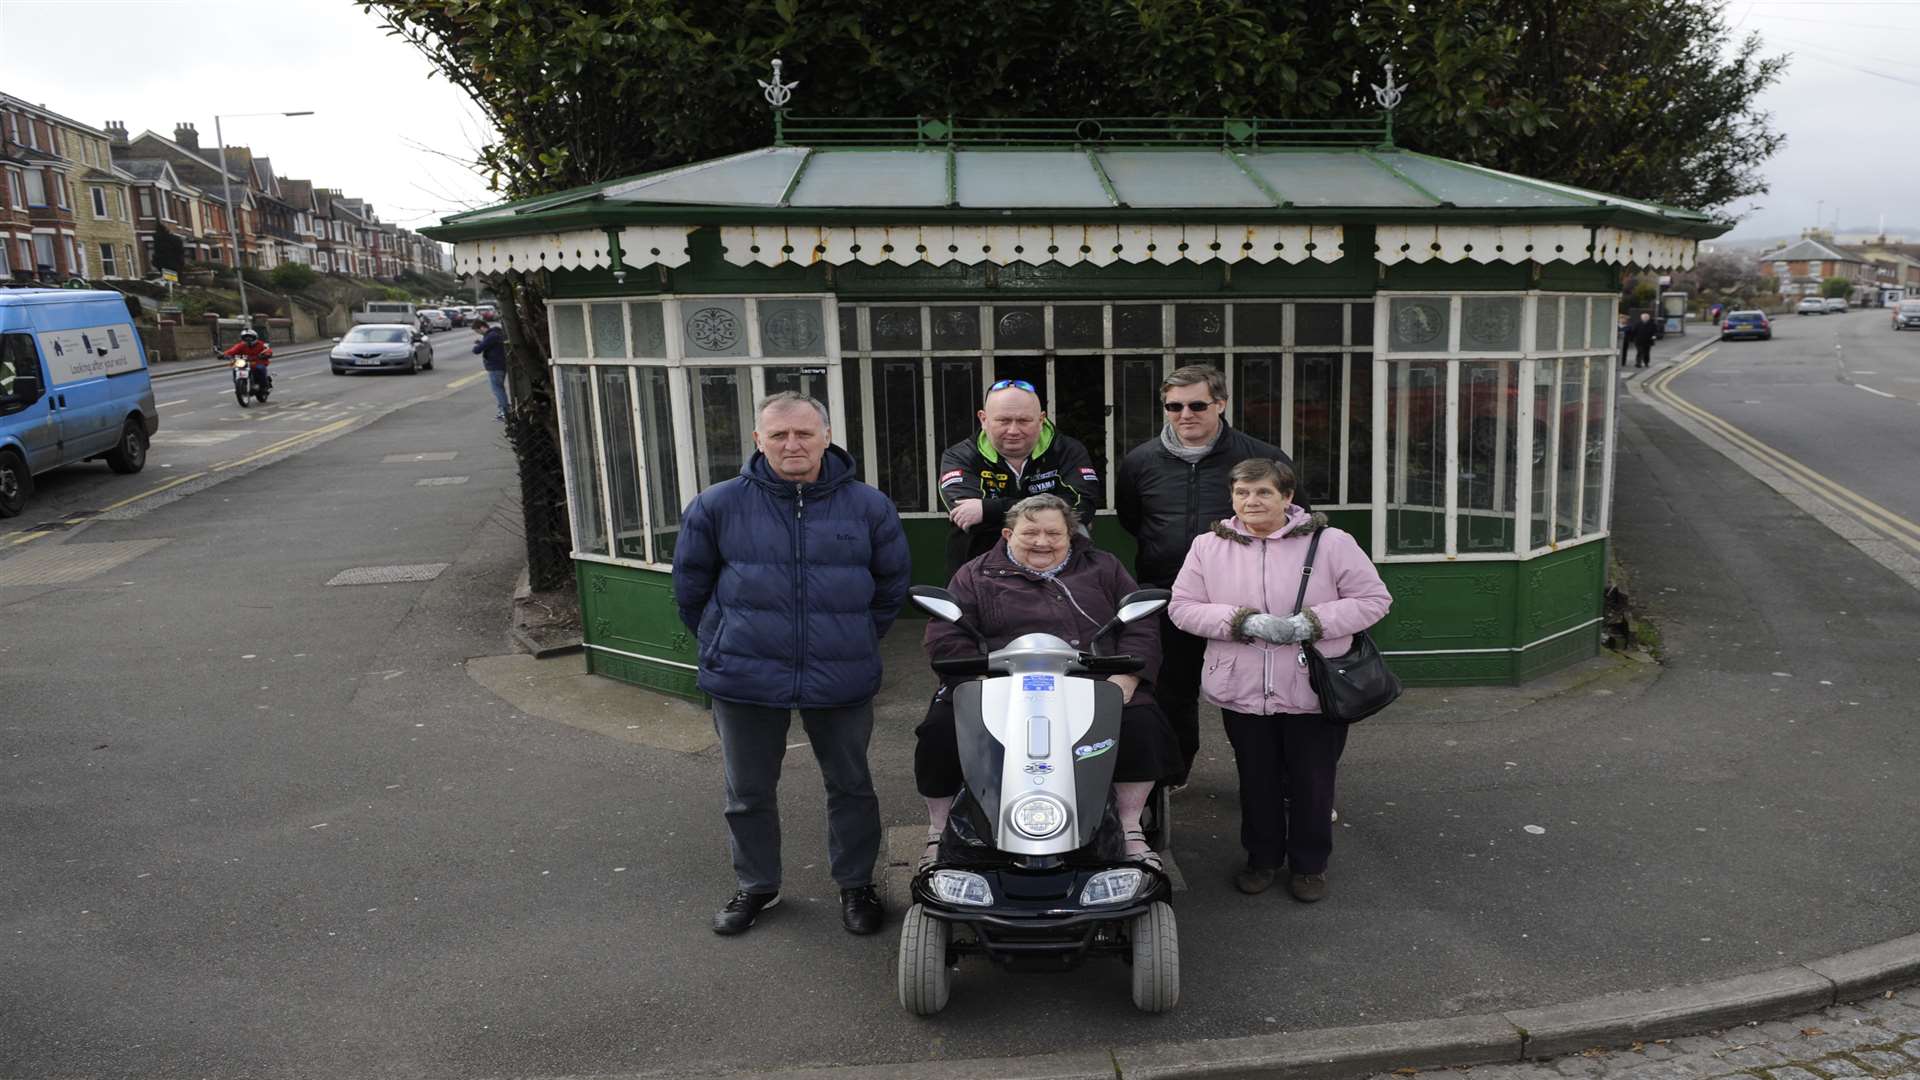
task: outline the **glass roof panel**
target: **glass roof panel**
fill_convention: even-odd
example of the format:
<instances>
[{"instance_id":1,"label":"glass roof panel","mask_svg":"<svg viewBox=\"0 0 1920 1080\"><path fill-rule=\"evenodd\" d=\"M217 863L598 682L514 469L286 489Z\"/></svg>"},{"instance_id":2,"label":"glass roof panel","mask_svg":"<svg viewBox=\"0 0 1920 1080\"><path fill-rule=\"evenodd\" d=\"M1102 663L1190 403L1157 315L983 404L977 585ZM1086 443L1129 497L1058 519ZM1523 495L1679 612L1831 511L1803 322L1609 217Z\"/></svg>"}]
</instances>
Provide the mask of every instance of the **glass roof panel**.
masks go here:
<instances>
[{"instance_id":1,"label":"glass roof panel","mask_svg":"<svg viewBox=\"0 0 1920 1080\"><path fill-rule=\"evenodd\" d=\"M1244 158L1248 166L1292 204L1303 207L1428 207L1435 203L1356 152L1324 151L1247 153Z\"/></svg>"},{"instance_id":2,"label":"glass roof panel","mask_svg":"<svg viewBox=\"0 0 1920 1080\"><path fill-rule=\"evenodd\" d=\"M791 205L810 207L881 206L941 207L946 203L946 157L944 152L903 150L815 151L791 199Z\"/></svg>"},{"instance_id":3,"label":"glass roof panel","mask_svg":"<svg viewBox=\"0 0 1920 1080\"><path fill-rule=\"evenodd\" d=\"M610 187L605 194L609 200L621 202L711 205L775 206L806 152L802 148L780 147L754 151Z\"/></svg>"},{"instance_id":4,"label":"glass roof panel","mask_svg":"<svg viewBox=\"0 0 1920 1080\"><path fill-rule=\"evenodd\" d=\"M1042 207L1046 208L1111 207L1111 202L1083 151L958 151L956 172L958 201L962 207L981 208Z\"/></svg>"},{"instance_id":5,"label":"glass roof panel","mask_svg":"<svg viewBox=\"0 0 1920 1080\"><path fill-rule=\"evenodd\" d=\"M1254 207L1275 205L1233 162L1217 152L1135 150L1100 152L1100 160L1122 202L1134 207Z\"/></svg>"},{"instance_id":6,"label":"glass roof panel","mask_svg":"<svg viewBox=\"0 0 1920 1080\"><path fill-rule=\"evenodd\" d=\"M1586 207L1594 204L1569 194L1563 194L1494 175L1456 167L1439 161L1407 154L1388 153L1379 155L1382 161L1389 162L1410 179L1442 200L1463 207L1515 208L1528 207Z\"/></svg>"}]
</instances>

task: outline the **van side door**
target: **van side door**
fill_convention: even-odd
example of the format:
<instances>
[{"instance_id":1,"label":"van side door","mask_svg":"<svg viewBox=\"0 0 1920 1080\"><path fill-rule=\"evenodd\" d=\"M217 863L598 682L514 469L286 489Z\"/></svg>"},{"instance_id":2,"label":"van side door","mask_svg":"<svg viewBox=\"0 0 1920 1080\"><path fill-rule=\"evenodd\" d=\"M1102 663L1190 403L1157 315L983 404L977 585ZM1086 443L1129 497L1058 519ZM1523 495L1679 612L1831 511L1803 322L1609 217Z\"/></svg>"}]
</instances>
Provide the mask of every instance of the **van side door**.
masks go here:
<instances>
[{"instance_id":1,"label":"van side door","mask_svg":"<svg viewBox=\"0 0 1920 1080\"><path fill-rule=\"evenodd\" d=\"M47 373L39 358L32 333L8 332L0 335L0 433L18 439L25 453L29 474L42 473L62 463L59 419L48 390Z\"/></svg>"}]
</instances>

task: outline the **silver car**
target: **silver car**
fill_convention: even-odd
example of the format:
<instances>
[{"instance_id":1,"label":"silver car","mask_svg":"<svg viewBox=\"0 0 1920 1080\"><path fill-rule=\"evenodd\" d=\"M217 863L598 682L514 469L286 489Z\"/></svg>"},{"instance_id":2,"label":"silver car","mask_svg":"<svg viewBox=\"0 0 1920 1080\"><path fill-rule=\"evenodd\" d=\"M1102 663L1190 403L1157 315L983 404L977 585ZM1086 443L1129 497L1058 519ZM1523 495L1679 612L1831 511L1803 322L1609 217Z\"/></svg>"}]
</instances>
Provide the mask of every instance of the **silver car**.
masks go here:
<instances>
[{"instance_id":1,"label":"silver car","mask_svg":"<svg viewBox=\"0 0 1920 1080\"><path fill-rule=\"evenodd\" d=\"M416 313L422 329L428 333L452 329L452 321L445 312L437 308L422 308Z\"/></svg>"},{"instance_id":2,"label":"silver car","mask_svg":"<svg viewBox=\"0 0 1920 1080\"><path fill-rule=\"evenodd\" d=\"M412 326L401 324L362 324L356 326L343 337L337 339L330 356L331 370L334 375L344 375L350 370L402 370L411 375L433 367L433 349L426 336Z\"/></svg>"}]
</instances>

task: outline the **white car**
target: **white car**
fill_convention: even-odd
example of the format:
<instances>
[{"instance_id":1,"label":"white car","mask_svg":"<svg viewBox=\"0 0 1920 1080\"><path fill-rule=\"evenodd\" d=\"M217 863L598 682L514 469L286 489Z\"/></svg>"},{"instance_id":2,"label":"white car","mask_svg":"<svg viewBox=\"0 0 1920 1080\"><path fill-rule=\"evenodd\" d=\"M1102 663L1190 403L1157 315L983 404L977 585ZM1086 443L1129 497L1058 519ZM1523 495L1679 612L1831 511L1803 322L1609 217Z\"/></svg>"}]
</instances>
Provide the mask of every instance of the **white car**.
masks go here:
<instances>
[{"instance_id":1,"label":"white car","mask_svg":"<svg viewBox=\"0 0 1920 1080\"><path fill-rule=\"evenodd\" d=\"M426 336L413 326L404 324L360 324L337 341L329 357L333 375L344 375L350 370L399 370L412 374L433 368L433 348Z\"/></svg>"},{"instance_id":2,"label":"white car","mask_svg":"<svg viewBox=\"0 0 1920 1080\"><path fill-rule=\"evenodd\" d=\"M1844 298L1835 297L1825 299L1825 308L1828 313L1846 313L1849 309L1848 301Z\"/></svg>"},{"instance_id":3,"label":"white car","mask_svg":"<svg viewBox=\"0 0 1920 1080\"><path fill-rule=\"evenodd\" d=\"M1826 314L1828 310L1827 304L1823 299L1816 297L1807 297L1799 301L1796 307L1796 314L1804 316L1809 314L1820 315Z\"/></svg>"}]
</instances>

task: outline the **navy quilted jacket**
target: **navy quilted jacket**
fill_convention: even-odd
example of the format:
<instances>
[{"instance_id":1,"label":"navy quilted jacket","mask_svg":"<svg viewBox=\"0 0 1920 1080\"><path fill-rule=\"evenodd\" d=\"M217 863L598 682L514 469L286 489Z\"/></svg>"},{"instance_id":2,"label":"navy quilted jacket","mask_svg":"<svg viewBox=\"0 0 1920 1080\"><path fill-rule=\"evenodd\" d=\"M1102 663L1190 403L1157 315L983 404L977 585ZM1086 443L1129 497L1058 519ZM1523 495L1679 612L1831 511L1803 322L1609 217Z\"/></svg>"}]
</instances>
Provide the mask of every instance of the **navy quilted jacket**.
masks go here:
<instances>
[{"instance_id":1,"label":"navy quilted jacket","mask_svg":"<svg viewBox=\"0 0 1920 1080\"><path fill-rule=\"evenodd\" d=\"M896 509L886 495L854 478L852 456L837 446L828 447L818 481L802 486L779 479L761 453L754 453L737 477L704 490L687 508L674 555L674 589L681 619L699 639L699 688L722 700L782 708L827 708L855 705L875 696L883 673L877 645L897 615L911 581L908 548Z\"/></svg>"}]
</instances>

